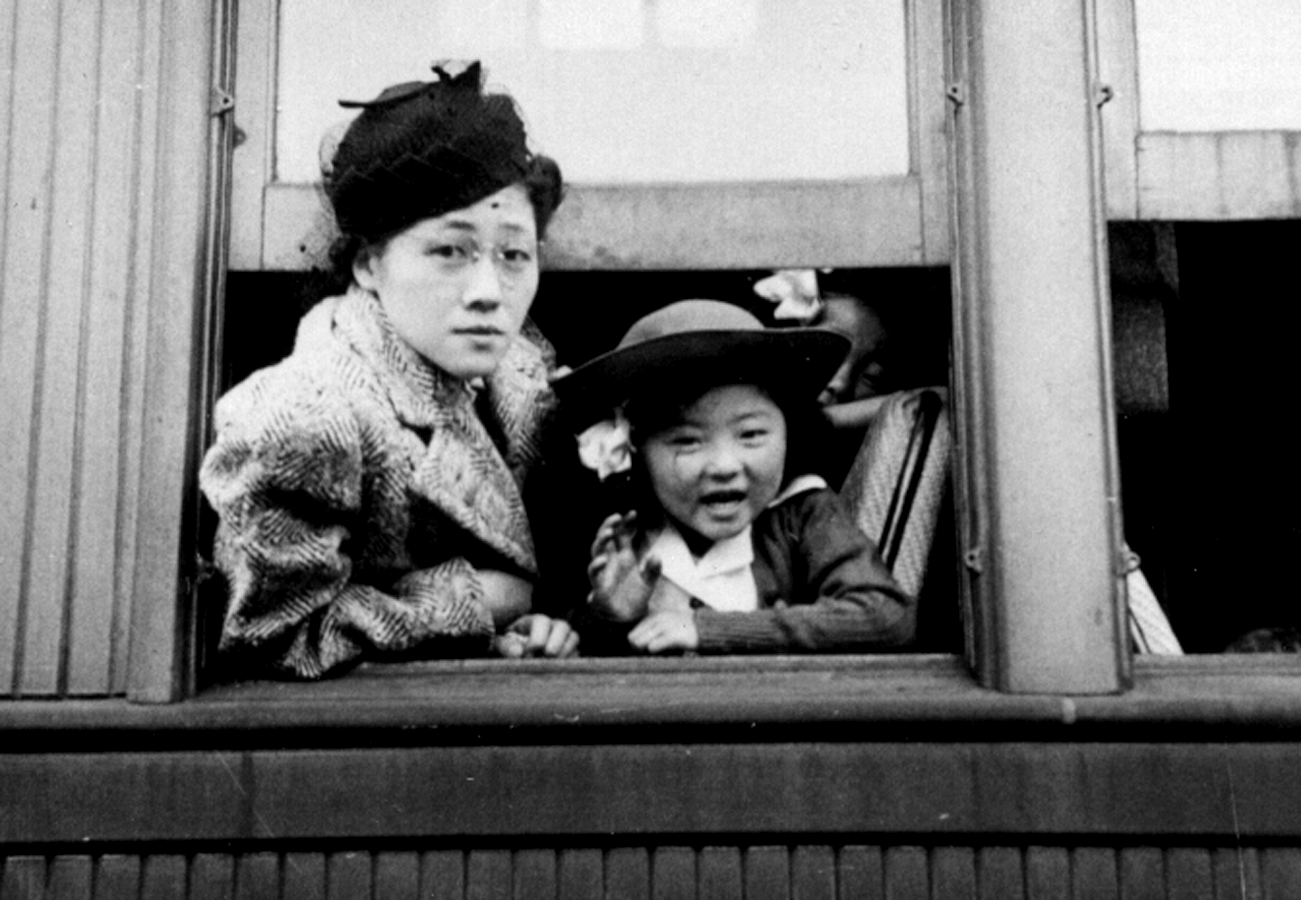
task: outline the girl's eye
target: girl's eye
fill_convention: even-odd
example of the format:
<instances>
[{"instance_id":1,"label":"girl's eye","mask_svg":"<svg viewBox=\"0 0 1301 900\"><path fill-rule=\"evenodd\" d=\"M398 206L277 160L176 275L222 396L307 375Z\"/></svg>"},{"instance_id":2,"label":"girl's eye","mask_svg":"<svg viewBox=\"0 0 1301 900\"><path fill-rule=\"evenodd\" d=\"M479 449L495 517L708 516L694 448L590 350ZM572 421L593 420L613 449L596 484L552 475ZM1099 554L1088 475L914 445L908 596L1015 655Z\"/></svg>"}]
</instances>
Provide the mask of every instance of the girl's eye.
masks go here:
<instances>
[{"instance_id":1,"label":"girl's eye","mask_svg":"<svg viewBox=\"0 0 1301 900\"><path fill-rule=\"evenodd\" d=\"M676 435L669 438L668 443L670 446L678 450L690 449L699 445L699 438L691 435Z\"/></svg>"},{"instance_id":2,"label":"girl's eye","mask_svg":"<svg viewBox=\"0 0 1301 900\"><path fill-rule=\"evenodd\" d=\"M766 429L753 428L755 429L745 429L740 434L741 440L748 442L755 442L763 440L768 434Z\"/></svg>"}]
</instances>

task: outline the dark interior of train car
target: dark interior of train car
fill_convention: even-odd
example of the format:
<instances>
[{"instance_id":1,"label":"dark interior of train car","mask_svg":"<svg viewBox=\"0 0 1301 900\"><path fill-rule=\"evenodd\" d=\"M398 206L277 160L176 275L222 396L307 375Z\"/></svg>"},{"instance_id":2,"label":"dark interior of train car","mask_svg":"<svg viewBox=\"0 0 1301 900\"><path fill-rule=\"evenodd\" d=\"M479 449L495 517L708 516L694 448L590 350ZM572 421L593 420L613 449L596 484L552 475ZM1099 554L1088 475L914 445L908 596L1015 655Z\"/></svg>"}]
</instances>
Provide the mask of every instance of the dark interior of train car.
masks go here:
<instances>
[{"instance_id":1,"label":"dark interior of train car","mask_svg":"<svg viewBox=\"0 0 1301 900\"><path fill-rule=\"evenodd\" d=\"M1278 388L1287 383L1299 308L1288 299L1287 251L1301 240L1298 222L1114 223L1109 228L1117 428L1125 537L1187 653L1297 650L1301 616L1284 579L1290 548L1298 533L1295 517L1299 479L1286 428L1288 401ZM560 364L575 365L612 346L631 321L671 300L701 295L727 300L771 319L771 307L752 290L764 271L616 272L553 271L544 276L532 316L555 346ZM901 386L944 385L948 380L949 285L947 268L860 270L850 273L866 294L889 309L893 338L903 345ZM221 382L223 389L287 354L304 303L306 277L300 273L232 273L227 284ZM929 582L923 607L922 649L961 653L954 572L954 530L941 528L932 559L944 576Z\"/></svg>"},{"instance_id":2,"label":"dark interior of train car","mask_svg":"<svg viewBox=\"0 0 1301 900\"><path fill-rule=\"evenodd\" d=\"M1292 255L1301 240L1301 222L1176 223L1154 227L1144 222L1113 225L1110 231L1118 433L1125 532L1187 653L1212 653L1242 649L1294 652L1301 613L1288 575L1298 532L1296 513L1301 484L1288 424L1292 403L1284 387L1295 380L1294 348L1299 312L1291 279ZM1255 636L1243 644L1231 645L1248 634Z\"/></svg>"},{"instance_id":3,"label":"dark interior of train car","mask_svg":"<svg viewBox=\"0 0 1301 900\"><path fill-rule=\"evenodd\" d=\"M612 347L634 319L677 299L709 297L741 305L774 326L773 304L755 294L754 284L771 273L765 270L617 272L553 271L544 274L531 316L555 347L559 364L574 366ZM948 384L950 312L949 273L946 268L838 270L836 282L867 298L888 317L895 370L894 383L898 388L944 386ZM274 363L290 351L298 319L312 301L310 276L301 273L231 272L227 282L219 388L222 392L259 368ZM939 514L941 523L930 551L931 564L919 603L917 651L962 653L962 637L957 593L951 492L946 492ZM202 591L197 654L200 661L211 659L220 625L222 590L215 583ZM831 480L842 478L862 435L851 434L828 467ZM200 544L206 551L216 522L206 506ZM200 671L200 685L211 679Z\"/></svg>"}]
</instances>

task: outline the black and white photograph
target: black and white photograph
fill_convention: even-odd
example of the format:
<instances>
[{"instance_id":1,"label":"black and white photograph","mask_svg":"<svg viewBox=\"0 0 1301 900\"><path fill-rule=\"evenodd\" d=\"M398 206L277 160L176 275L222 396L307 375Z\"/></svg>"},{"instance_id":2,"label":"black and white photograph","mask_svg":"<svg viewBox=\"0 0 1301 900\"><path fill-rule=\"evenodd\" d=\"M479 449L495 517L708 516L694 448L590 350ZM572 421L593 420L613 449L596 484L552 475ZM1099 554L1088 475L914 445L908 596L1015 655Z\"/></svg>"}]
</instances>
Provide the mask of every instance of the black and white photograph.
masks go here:
<instances>
[{"instance_id":1,"label":"black and white photograph","mask_svg":"<svg viewBox=\"0 0 1301 900\"><path fill-rule=\"evenodd\" d=\"M1281 0L0 0L0 900L1084 900L1301 898L1301 591L1291 581L1301 535L1301 470L1288 423L1301 314L1294 269L1301 238L1301 1Z\"/></svg>"}]
</instances>

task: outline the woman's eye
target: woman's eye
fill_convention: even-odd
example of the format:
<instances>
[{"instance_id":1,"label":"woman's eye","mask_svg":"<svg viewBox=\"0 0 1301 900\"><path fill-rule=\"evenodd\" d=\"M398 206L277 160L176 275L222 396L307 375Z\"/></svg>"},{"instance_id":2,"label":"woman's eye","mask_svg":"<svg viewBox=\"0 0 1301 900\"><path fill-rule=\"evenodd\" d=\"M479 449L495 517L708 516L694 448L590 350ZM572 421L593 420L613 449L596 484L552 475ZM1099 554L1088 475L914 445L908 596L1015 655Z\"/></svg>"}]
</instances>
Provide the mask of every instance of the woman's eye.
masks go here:
<instances>
[{"instance_id":1,"label":"woman's eye","mask_svg":"<svg viewBox=\"0 0 1301 900\"><path fill-rule=\"evenodd\" d=\"M469 254L466 248L452 244L437 244L427 246L426 254L450 261L459 261L468 258Z\"/></svg>"},{"instance_id":2,"label":"woman's eye","mask_svg":"<svg viewBox=\"0 0 1301 900\"><path fill-rule=\"evenodd\" d=\"M502 258L507 264L523 266L531 262L533 258L533 254L528 250L516 248L505 248L501 254Z\"/></svg>"}]
</instances>

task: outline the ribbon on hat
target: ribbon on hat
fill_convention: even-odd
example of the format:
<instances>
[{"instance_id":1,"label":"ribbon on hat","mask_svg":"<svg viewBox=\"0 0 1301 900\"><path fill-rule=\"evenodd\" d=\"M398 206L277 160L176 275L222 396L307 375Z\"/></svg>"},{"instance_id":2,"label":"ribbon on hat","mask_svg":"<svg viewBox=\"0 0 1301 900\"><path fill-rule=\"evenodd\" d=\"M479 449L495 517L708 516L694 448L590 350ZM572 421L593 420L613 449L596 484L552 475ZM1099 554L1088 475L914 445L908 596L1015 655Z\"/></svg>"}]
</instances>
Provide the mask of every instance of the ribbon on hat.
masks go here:
<instances>
[{"instance_id":1,"label":"ribbon on hat","mask_svg":"<svg viewBox=\"0 0 1301 900\"><path fill-rule=\"evenodd\" d=\"M376 98L366 101L339 99L338 105L345 108L377 109L391 106L417 96L435 85L445 84L450 87L467 87L477 92L480 84L481 72L481 62L476 60L460 64L464 66L457 74L449 74L448 67L454 65L452 61L444 60L432 64L431 69L438 77L433 81L410 81L387 87Z\"/></svg>"}]
</instances>

